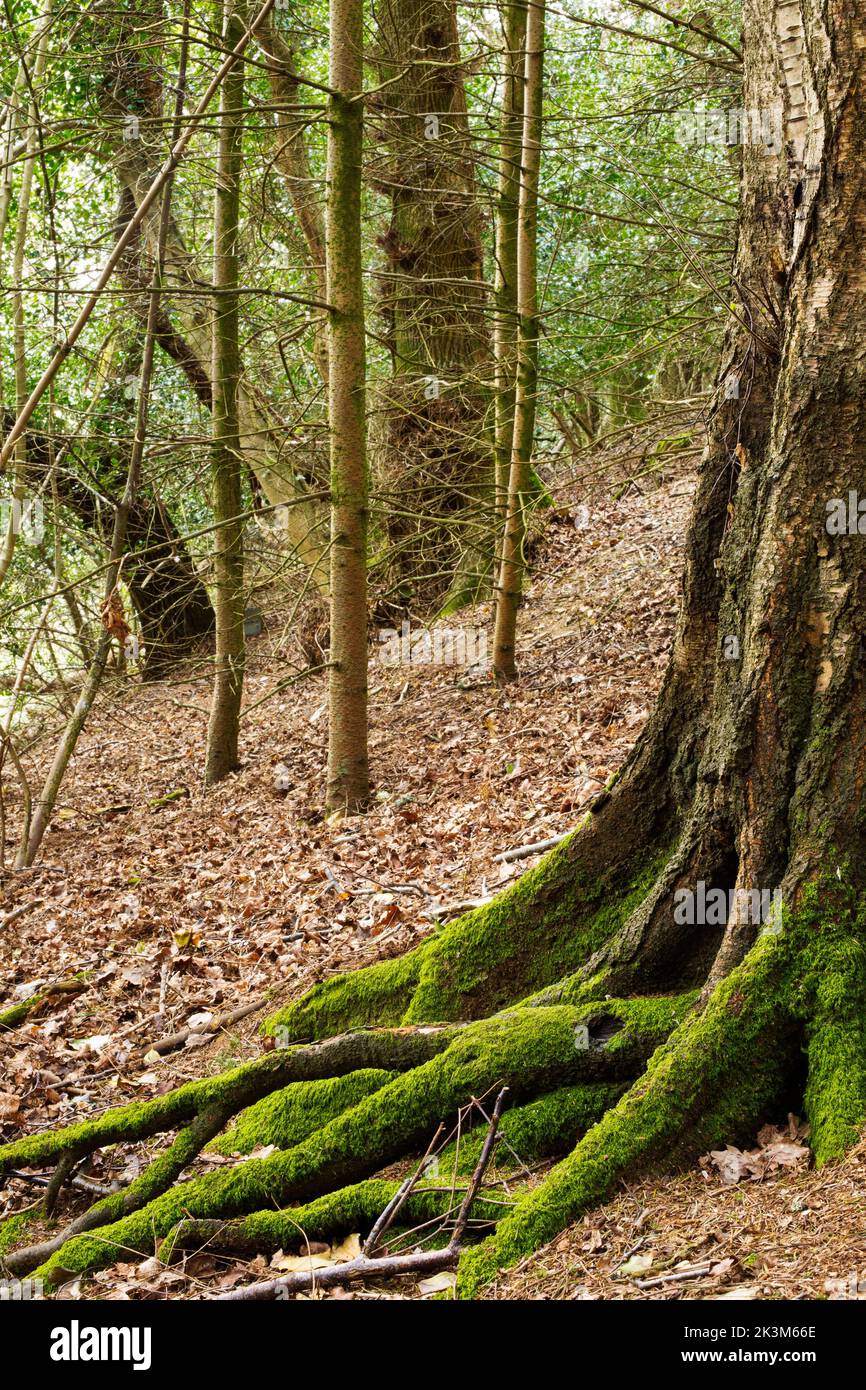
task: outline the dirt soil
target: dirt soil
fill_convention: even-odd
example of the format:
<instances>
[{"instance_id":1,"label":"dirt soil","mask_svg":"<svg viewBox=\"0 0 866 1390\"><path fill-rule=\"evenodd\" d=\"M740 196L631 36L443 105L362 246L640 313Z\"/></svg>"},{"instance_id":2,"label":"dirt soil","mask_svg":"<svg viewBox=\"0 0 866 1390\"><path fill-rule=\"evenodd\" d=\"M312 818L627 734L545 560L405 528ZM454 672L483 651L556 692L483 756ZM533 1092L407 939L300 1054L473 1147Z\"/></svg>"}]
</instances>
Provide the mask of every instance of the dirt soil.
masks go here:
<instances>
[{"instance_id":1,"label":"dirt soil","mask_svg":"<svg viewBox=\"0 0 866 1390\"><path fill-rule=\"evenodd\" d=\"M285 687L287 663L297 656L280 607L266 608L266 631L250 641L241 771L214 790L201 785L209 693L206 669L190 666L174 682L142 687L129 678L112 684L82 737L38 865L3 880L0 922L0 1011L81 975L81 990L48 995L22 1024L0 1035L0 1141L92 1116L110 1105L147 1098L261 1052L257 1029L263 1010L289 1000L330 974L403 952L463 905L486 898L537 862L536 855L502 864L498 853L566 832L625 759L647 717L662 675L676 614L683 541L694 482L684 465L624 486L560 491L533 550L533 578L520 619L520 684L497 690L484 666L382 665L380 644L371 646L371 755L377 802L367 816L325 820L319 811L326 732L326 689L322 674ZM732 1185L710 1161L690 1174L631 1188L504 1278L489 1293L497 1298L855 1297L866 1226L866 1172L860 1151L841 1167L811 1174L802 1152L788 1165L758 1164ZM154 1260L115 1267L65 1290L66 1297L133 1298L194 1297L280 1271L285 1262L216 1260L204 1251L167 1271ZM145 1145L98 1154L88 1180L129 1182L148 1158ZM449 1285L441 1280L340 1289L330 1297L431 1297ZM33 1182L13 1177L0 1192L0 1216L34 1205L40 1194ZM253 1011L160 1056L153 1045L183 1029L211 1027L248 1005ZM482 605L440 625L468 627L489 640L489 608ZM82 1194L69 1190L61 1216L70 1219ZM231 1160L200 1158L195 1170Z\"/></svg>"}]
</instances>

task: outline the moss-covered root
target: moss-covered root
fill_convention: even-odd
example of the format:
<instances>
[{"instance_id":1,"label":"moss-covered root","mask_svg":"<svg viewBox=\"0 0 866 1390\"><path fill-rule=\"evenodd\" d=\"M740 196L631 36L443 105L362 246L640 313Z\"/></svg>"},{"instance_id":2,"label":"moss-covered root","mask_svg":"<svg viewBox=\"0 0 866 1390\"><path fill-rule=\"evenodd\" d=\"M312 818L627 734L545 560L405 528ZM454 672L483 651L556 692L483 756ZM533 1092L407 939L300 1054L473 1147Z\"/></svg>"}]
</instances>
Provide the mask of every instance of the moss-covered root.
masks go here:
<instances>
[{"instance_id":1,"label":"moss-covered root","mask_svg":"<svg viewBox=\"0 0 866 1390\"><path fill-rule=\"evenodd\" d=\"M167 1264L185 1251L206 1249L209 1254L255 1255L298 1249L303 1255L307 1241L328 1240L354 1232L366 1235L399 1188L399 1183L374 1178L330 1193L303 1206L277 1211L260 1211L232 1221L186 1219L178 1223L158 1248L159 1258ZM465 1190L450 1183L435 1185L424 1182L406 1200L400 1208L400 1229L441 1221L458 1212ZM481 1193L473 1203L470 1213L472 1223L494 1224L512 1204L504 1195Z\"/></svg>"},{"instance_id":2,"label":"moss-covered root","mask_svg":"<svg viewBox=\"0 0 866 1390\"><path fill-rule=\"evenodd\" d=\"M210 1252L249 1254L292 1248L306 1239L318 1240L369 1229L401 1184L370 1178L290 1211L257 1213L234 1221L186 1220L175 1227L158 1251L164 1261L175 1251L206 1247ZM590 1084L558 1088L537 1100L505 1112L497 1128L497 1168L518 1174L525 1165L565 1152L620 1099L625 1085ZM487 1133L487 1126L480 1125L444 1149L436 1161L441 1182L433 1186L427 1176L401 1208L400 1226L413 1225L446 1216L460 1205L464 1191L453 1183L453 1174L471 1175L475 1171ZM472 1214L474 1219L497 1221L513 1203L501 1195L479 1198ZM354 1073L351 1080L368 1078L372 1094L374 1077L390 1078L386 1073ZM328 1082L296 1088L310 1092L338 1085ZM274 1102L288 1094L281 1091Z\"/></svg>"},{"instance_id":3,"label":"moss-covered root","mask_svg":"<svg viewBox=\"0 0 866 1390\"><path fill-rule=\"evenodd\" d=\"M420 974L422 961L430 942L426 941L410 953L344 974L334 976L315 986L295 1002L271 1015L263 1022L261 1031L267 1035L275 1035L283 1041L296 1041L328 1038L343 1030L373 1025L396 1026L402 1021Z\"/></svg>"},{"instance_id":4,"label":"moss-covered root","mask_svg":"<svg viewBox=\"0 0 866 1390\"><path fill-rule=\"evenodd\" d=\"M592 878L585 867L593 858L593 828L589 824L576 831L494 901L447 924L408 955L325 981L293 1004L269 1017L262 1026L266 1034L283 1030L287 1040L325 1037L338 1029L363 1026L377 1020L387 1024L479 1019L516 1002L578 969L615 934L652 885L666 856L641 861L626 877L622 872Z\"/></svg>"},{"instance_id":5,"label":"moss-covered root","mask_svg":"<svg viewBox=\"0 0 866 1390\"><path fill-rule=\"evenodd\" d=\"M222 1129L227 1117L226 1112L216 1105L196 1117L190 1126L181 1131L169 1148L155 1159L139 1177L121 1192L110 1194L92 1206L53 1239L17 1251L7 1256L5 1264L9 1272L17 1276L28 1273L57 1251L73 1236L116 1222L138 1210L168 1190L209 1141Z\"/></svg>"},{"instance_id":6,"label":"moss-covered root","mask_svg":"<svg viewBox=\"0 0 866 1390\"><path fill-rule=\"evenodd\" d=\"M805 1096L805 1111L811 1127L811 1143L818 1165L841 1157L858 1141L866 1124L866 951L860 940L830 936L815 952L813 969L804 984L809 1006L807 1028L808 1050L808 1075Z\"/></svg>"},{"instance_id":7,"label":"moss-covered root","mask_svg":"<svg viewBox=\"0 0 866 1390\"><path fill-rule=\"evenodd\" d=\"M369 1068L322 1081L294 1084L263 1098L240 1115L234 1125L207 1146L210 1151L228 1155L235 1153L247 1154L260 1145L272 1145L280 1149L289 1149L300 1143L331 1120L381 1088L395 1077L395 1072Z\"/></svg>"},{"instance_id":8,"label":"moss-covered root","mask_svg":"<svg viewBox=\"0 0 866 1390\"><path fill-rule=\"evenodd\" d=\"M308 1046L270 1052L263 1057L215 1077L188 1084L155 1099L110 1110L95 1119L55 1131L41 1132L0 1147L0 1174L14 1167L43 1167L54 1163L67 1154L79 1159L101 1147L123 1141L139 1141L191 1123L196 1116L217 1107L230 1117L277 1089L294 1083L320 1080L367 1068L401 1071L418 1065L444 1049L459 1030L452 1028L383 1029L347 1034Z\"/></svg>"},{"instance_id":9,"label":"moss-covered root","mask_svg":"<svg viewBox=\"0 0 866 1390\"><path fill-rule=\"evenodd\" d=\"M616 1104L626 1088L626 1083L611 1085L597 1083L558 1088L534 1101L505 1112L497 1128L496 1171L517 1175L527 1165L569 1152L583 1134ZM470 1176L477 1165L486 1136L486 1126L480 1125L447 1146L437 1160L438 1172L445 1177L454 1172Z\"/></svg>"},{"instance_id":10,"label":"moss-covered root","mask_svg":"<svg viewBox=\"0 0 866 1390\"><path fill-rule=\"evenodd\" d=\"M798 1050L798 1030L789 1005L783 966L784 953L764 938L745 962L715 990L703 1014L691 1014L654 1055L645 1073L537 1188L522 1197L489 1239L461 1256L458 1287L462 1296L472 1297L498 1273L550 1240L577 1216L606 1199L620 1178L632 1176L661 1162L680 1162L713 1145L749 1135L784 1094Z\"/></svg>"},{"instance_id":11,"label":"moss-covered root","mask_svg":"<svg viewBox=\"0 0 866 1390\"><path fill-rule=\"evenodd\" d=\"M133 1251L147 1253L182 1217L233 1217L270 1205L309 1199L369 1176L417 1147L471 1095L482 1096L495 1086L508 1085L516 1102L568 1082L617 1082L639 1073L653 1049L667 1036L692 1003L691 996L674 1000L608 1001L579 1009L567 1007L515 1011L459 1029L447 1049L410 1073L402 1074L290 1150L185 1183L95 1235L75 1236L38 1271L48 1287L62 1279L65 1271L81 1273L100 1268Z\"/></svg>"}]
</instances>

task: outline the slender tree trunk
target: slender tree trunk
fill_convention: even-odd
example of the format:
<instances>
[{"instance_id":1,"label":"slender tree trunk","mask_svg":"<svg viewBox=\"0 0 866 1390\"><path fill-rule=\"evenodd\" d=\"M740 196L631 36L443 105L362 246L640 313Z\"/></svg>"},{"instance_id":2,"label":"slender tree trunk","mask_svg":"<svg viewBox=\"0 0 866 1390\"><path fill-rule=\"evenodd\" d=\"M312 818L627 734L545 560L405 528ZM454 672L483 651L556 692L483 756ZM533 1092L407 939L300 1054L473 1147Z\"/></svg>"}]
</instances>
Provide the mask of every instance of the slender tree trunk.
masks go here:
<instances>
[{"instance_id":1,"label":"slender tree trunk","mask_svg":"<svg viewBox=\"0 0 866 1390\"><path fill-rule=\"evenodd\" d=\"M493 664L497 678L508 680L516 677L516 625L523 582L526 523L525 509L530 479L536 413L538 342L539 329L537 278L537 209L541 149L543 92L544 0L528 0L524 94L523 132L517 238L518 363L507 508L496 599Z\"/></svg>"},{"instance_id":2,"label":"slender tree trunk","mask_svg":"<svg viewBox=\"0 0 866 1390\"><path fill-rule=\"evenodd\" d=\"M244 66L239 62L225 80L220 95L219 135L214 220L214 255L212 469L213 511L216 529L214 548L214 605L216 617L215 675L207 745L205 777L207 784L215 784L239 766L238 745L245 653L244 630L244 563L242 505L242 462L238 417L238 385L241 374L238 305L238 251L244 91ZM223 46L227 50L236 45L244 27L233 0L224 0Z\"/></svg>"},{"instance_id":3,"label":"slender tree trunk","mask_svg":"<svg viewBox=\"0 0 866 1390\"><path fill-rule=\"evenodd\" d=\"M365 386L365 329L361 251L363 0L330 0L330 76L326 240L327 294L329 306L329 417L331 473L331 596L329 700L330 708L326 803L330 809L362 810L369 797L367 738L367 649L366 552L368 503Z\"/></svg>"},{"instance_id":4,"label":"slender tree trunk","mask_svg":"<svg viewBox=\"0 0 866 1390\"><path fill-rule=\"evenodd\" d=\"M106 576L102 617L103 627L82 691L57 747L29 826L24 827L16 868L32 865L41 847L67 767L102 684L112 643L115 636L122 647L127 630L123 617L119 586L129 518L138 495L147 429L164 253L169 223L173 177L170 173L163 187L156 246L136 403L135 427L123 494L116 507ZM174 108L173 135L177 140L185 90L188 47L188 12L184 13L179 74Z\"/></svg>"},{"instance_id":5,"label":"slender tree trunk","mask_svg":"<svg viewBox=\"0 0 866 1390\"><path fill-rule=\"evenodd\" d=\"M28 395L27 349L25 331L23 278L30 208L38 147L39 111L35 94L31 94L27 107L27 125L26 148L19 188L12 270L13 361L16 412L21 412ZM31 80L36 94L40 91L47 63L49 34L51 26L51 7L49 3L41 19L36 57ZM15 446L12 497L20 508L26 495L27 446L26 437L22 435ZM16 510L13 506L0 552L0 585L5 580L11 564L17 539ZM14 130L14 107L10 107L9 123ZM2 209L3 221L7 210Z\"/></svg>"},{"instance_id":6,"label":"slender tree trunk","mask_svg":"<svg viewBox=\"0 0 866 1390\"><path fill-rule=\"evenodd\" d=\"M504 55L495 244L496 311L494 336L495 388L495 471L496 511L499 525L504 531L514 425L518 331L517 264L527 5L526 0L505 0L501 7L505 51Z\"/></svg>"}]
</instances>

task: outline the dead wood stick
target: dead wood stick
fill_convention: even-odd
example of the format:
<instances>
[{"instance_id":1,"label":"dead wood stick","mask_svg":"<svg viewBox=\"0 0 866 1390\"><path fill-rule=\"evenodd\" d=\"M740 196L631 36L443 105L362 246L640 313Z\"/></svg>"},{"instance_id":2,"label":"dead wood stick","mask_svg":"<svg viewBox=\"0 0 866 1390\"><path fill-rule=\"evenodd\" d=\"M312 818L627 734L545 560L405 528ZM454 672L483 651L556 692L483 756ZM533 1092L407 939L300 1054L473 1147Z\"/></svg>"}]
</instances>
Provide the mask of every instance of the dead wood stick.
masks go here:
<instances>
[{"instance_id":1,"label":"dead wood stick","mask_svg":"<svg viewBox=\"0 0 866 1390\"><path fill-rule=\"evenodd\" d=\"M496 1142L498 1126L504 1103L508 1095L508 1087L503 1087L497 1096L479 1159L464 1197L455 1225L451 1243L455 1248L459 1246L467 1224L471 1207L482 1181Z\"/></svg>"},{"instance_id":2,"label":"dead wood stick","mask_svg":"<svg viewBox=\"0 0 866 1390\"><path fill-rule=\"evenodd\" d=\"M373 1256L385 1232L393 1222L396 1215L425 1171L428 1159L444 1128L444 1124L440 1124L415 1171L404 1181L378 1217L363 1246L363 1255L368 1258Z\"/></svg>"},{"instance_id":3,"label":"dead wood stick","mask_svg":"<svg viewBox=\"0 0 866 1390\"><path fill-rule=\"evenodd\" d=\"M221 1029L239 1021L264 1007L266 1001L262 1000L255 1003L245 1005L227 1014L216 1014L209 1023L192 1026L142 1047L142 1053L154 1052L164 1055L180 1047L191 1037L216 1033Z\"/></svg>"},{"instance_id":4,"label":"dead wood stick","mask_svg":"<svg viewBox=\"0 0 866 1390\"><path fill-rule=\"evenodd\" d=\"M509 1089L503 1088L498 1095L481 1154L460 1208L451 1241L442 1250L420 1251L371 1259L363 1255L354 1260L316 1270L293 1272L281 1278L262 1282L216 1296L213 1301L263 1301L287 1298L291 1294L314 1288L328 1288L368 1278L387 1278L407 1274L427 1274L453 1267L458 1262L461 1251L459 1242L466 1229L472 1204L480 1186L495 1143L498 1121Z\"/></svg>"},{"instance_id":5,"label":"dead wood stick","mask_svg":"<svg viewBox=\"0 0 866 1390\"><path fill-rule=\"evenodd\" d=\"M4 927L19 919L26 914L40 906L44 905L44 899L38 898L31 901L21 904L7 912L0 920L0 927Z\"/></svg>"},{"instance_id":6,"label":"dead wood stick","mask_svg":"<svg viewBox=\"0 0 866 1390\"><path fill-rule=\"evenodd\" d=\"M572 832L568 831L544 840L519 846L494 855L494 862L503 863L509 863L553 848L564 840Z\"/></svg>"},{"instance_id":7,"label":"dead wood stick","mask_svg":"<svg viewBox=\"0 0 866 1390\"><path fill-rule=\"evenodd\" d=\"M351 1261L308 1272L297 1271L281 1278L250 1285L216 1297L213 1301L260 1301L286 1298L291 1294L308 1290L313 1287L328 1288L371 1277L385 1278L408 1274L428 1274L452 1267L457 1262L459 1251L449 1246L443 1249L369 1259L363 1256Z\"/></svg>"},{"instance_id":8,"label":"dead wood stick","mask_svg":"<svg viewBox=\"0 0 866 1390\"><path fill-rule=\"evenodd\" d=\"M667 1283L678 1282L706 1276L711 1272L711 1264L707 1263L686 1270L676 1271L647 1279L635 1281L636 1286L642 1289L648 1289Z\"/></svg>"}]
</instances>

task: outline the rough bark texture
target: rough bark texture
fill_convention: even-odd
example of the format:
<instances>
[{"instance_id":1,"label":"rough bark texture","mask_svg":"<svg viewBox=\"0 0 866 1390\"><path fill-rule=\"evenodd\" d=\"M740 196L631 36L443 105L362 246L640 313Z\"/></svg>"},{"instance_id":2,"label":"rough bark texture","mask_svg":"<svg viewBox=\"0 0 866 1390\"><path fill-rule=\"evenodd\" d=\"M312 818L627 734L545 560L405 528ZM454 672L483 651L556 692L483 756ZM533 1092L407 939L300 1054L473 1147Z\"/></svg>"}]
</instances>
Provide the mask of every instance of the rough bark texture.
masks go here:
<instances>
[{"instance_id":1,"label":"rough bark texture","mask_svg":"<svg viewBox=\"0 0 866 1390\"><path fill-rule=\"evenodd\" d=\"M394 373L377 398L374 467L390 549L389 572L392 586L407 607L440 598L450 588L465 595L477 587L490 525L483 508L492 491L490 446L483 436L489 404L484 387L486 350L480 228L454 0L392 0L378 8L378 68L383 86L370 101L373 131L381 152L371 163L371 180L391 198L391 222L380 242L385 262L380 278L380 306Z\"/></svg>"},{"instance_id":2,"label":"rough bark texture","mask_svg":"<svg viewBox=\"0 0 866 1390\"><path fill-rule=\"evenodd\" d=\"M686 557L682 613L660 701L624 770L570 837L493 903L443 927L407 956L324 982L269 1020L282 1045L378 1026L290 1051L281 1067L271 1062L153 1101L144 1122L119 1112L60 1135L36 1136L0 1151L0 1166L43 1161L184 1121L215 1101L237 1110L269 1080L289 1082L270 1118L281 1152L172 1189L101 1233L68 1241L40 1270L46 1281L94 1268L130 1249L149 1249L180 1222L244 1217L242 1237L273 1249L273 1203L310 1203L286 1214L322 1231L370 1221L371 1176L402 1153L423 1151L438 1122L470 1097L507 1083L521 1114L533 1107L549 1153L565 1137L543 1119L577 1092L570 1152L537 1184L513 1174L514 1204L484 1240L461 1256L458 1291L468 1296L610 1194L620 1179L687 1161L705 1148L751 1138L761 1121L804 1106L817 1163L836 1160L857 1140L866 1121L866 826L862 813L866 739L862 653L866 608L856 496L852 528L826 527L863 477L866 386L860 341L866 316L866 165L861 112L866 94L866 0L787 4L748 0L745 14L746 108L784 103L788 138L780 151L745 150L731 322ZM781 891L782 909L776 918L742 922L735 898L705 924L678 914L677 893L704 889ZM315 1096L301 1084L345 1074L348 1051L355 1080ZM260 1107L238 1122L245 1142L263 1138ZM720 389L732 367L744 375L739 401Z\"/></svg>"}]
</instances>

